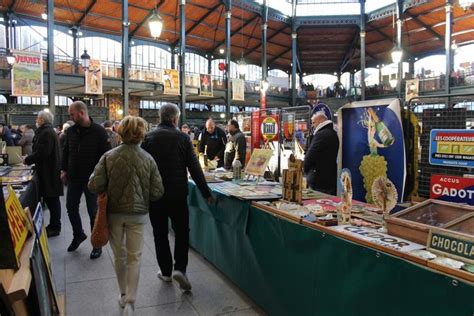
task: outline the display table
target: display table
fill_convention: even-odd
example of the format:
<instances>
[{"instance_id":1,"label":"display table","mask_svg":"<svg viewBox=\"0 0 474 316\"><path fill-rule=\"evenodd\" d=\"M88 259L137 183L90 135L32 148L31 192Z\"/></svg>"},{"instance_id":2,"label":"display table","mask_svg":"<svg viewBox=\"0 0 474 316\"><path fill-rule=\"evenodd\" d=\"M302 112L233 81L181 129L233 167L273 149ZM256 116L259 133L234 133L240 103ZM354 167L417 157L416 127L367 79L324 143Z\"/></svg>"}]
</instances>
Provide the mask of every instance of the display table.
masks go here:
<instances>
[{"instance_id":1,"label":"display table","mask_svg":"<svg viewBox=\"0 0 474 316\"><path fill-rule=\"evenodd\" d=\"M394 255L338 237L319 229L306 227L257 208L248 202L214 192L217 201L216 205L209 206L202 197L194 184L190 183L188 200L190 211L190 245L223 273L267 313L271 315L457 315L473 316L474 311L474 284L408 261Z\"/></svg>"}]
</instances>

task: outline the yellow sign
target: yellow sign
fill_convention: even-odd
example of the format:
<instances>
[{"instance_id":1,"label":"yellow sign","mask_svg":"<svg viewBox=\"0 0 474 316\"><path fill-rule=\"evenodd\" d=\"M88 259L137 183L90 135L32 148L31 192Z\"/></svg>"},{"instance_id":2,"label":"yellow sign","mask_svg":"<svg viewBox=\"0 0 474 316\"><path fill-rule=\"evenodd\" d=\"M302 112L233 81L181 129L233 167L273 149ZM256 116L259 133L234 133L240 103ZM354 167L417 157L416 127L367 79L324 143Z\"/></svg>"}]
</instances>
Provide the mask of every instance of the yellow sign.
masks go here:
<instances>
[{"instance_id":1,"label":"yellow sign","mask_svg":"<svg viewBox=\"0 0 474 316\"><path fill-rule=\"evenodd\" d=\"M178 71L173 69L163 69L162 78L164 90L163 93L166 94L175 95L179 95L180 93L180 80Z\"/></svg>"},{"instance_id":2,"label":"yellow sign","mask_svg":"<svg viewBox=\"0 0 474 316\"><path fill-rule=\"evenodd\" d=\"M279 132L277 120L273 117L269 116L262 121L261 126L261 131L263 139L266 140L270 141L276 139Z\"/></svg>"},{"instance_id":3,"label":"yellow sign","mask_svg":"<svg viewBox=\"0 0 474 316\"><path fill-rule=\"evenodd\" d=\"M9 194L5 202L8 220L13 246L17 260L18 265L21 252L25 243L27 239L28 234L27 219L24 211L21 205L19 200L11 186L8 186L8 190Z\"/></svg>"}]
</instances>

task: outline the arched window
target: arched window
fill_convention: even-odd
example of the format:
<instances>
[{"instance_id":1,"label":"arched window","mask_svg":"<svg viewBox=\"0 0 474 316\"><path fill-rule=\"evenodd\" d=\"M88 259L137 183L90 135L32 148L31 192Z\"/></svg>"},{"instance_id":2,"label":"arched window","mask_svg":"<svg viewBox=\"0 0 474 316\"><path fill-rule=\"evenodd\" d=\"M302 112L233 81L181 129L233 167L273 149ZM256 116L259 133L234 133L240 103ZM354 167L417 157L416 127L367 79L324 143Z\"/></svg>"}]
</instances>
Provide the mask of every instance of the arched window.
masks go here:
<instances>
[{"instance_id":1,"label":"arched window","mask_svg":"<svg viewBox=\"0 0 474 316\"><path fill-rule=\"evenodd\" d=\"M446 55L433 55L420 59L415 62L415 75L424 78L433 77L437 77L445 73Z\"/></svg>"},{"instance_id":2,"label":"arched window","mask_svg":"<svg viewBox=\"0 0 474 316\"><path fill-rule=\"evenodd\" d=\"M151 69L155 68L162 69L171 69L171 63L172 55L170 51L158 47L147 45L139 45L131 47L131 67L137 69Z\"/></svg>"},{"instance_id":3,"label":"arched window","mask_svg":"<svg viewBox=\"0 0 474 316\"><path fill-rule=\"evenodd\" d=\"M204 57L200 55L193 53L186 53L185 62L185 66L186 72L191 73L203 74L207 74L208 72L208 60Z\"/></svg>"},{"instance_id":4,"label":"arched window","mask_svg":"<svg viewBox=\"0 0 474 316\"><path fill-rule=\"evenodd\" d=\"M5 96L4 95L0 95L0 103L7 103L7 100Z\"/></svg>"},{"instance_id":5,"label":"arched window","mask_svg":"<svg viewBox=\"0 0 474 316\"><path fill-rule=\"evenodd\" d=\"M78 42L79 52L79 56L86 50L92 59L98 59L104 62L108 63L121 64L122 60L121 53L121 46L120 42L108 38L102 37L98 37L94 36L90 37L79 38Z\"/></svg>"},{"instance_id":6,"label":"arched window","mask_svg":"<svg viewBox=\"0 0 474 316\"><path fill-rule=\"evenodd\" d=\"M252 64L250 64L246 66L245 79L247 81L261 81L262 75L262 69L260 66Z\"/></svg>"},{"instance_id":7,"label":"arched window","mask_svg":"<svg viewBox=\"0 0 474 316\"><path fill-rule=\"evenodd\" d=\"M220 71L218 67L219 63L225 63L225 60L223 59L216 59L211 61L211 74L214 76L219 77L223 77L224 75L224 71ZM237 69L237 65L235 62L231 61L230 66L230 78L238 78Z\"/></svg>"},{"instance_id":8,"label":"arched window","mask_svg":"<svg viewBox=\"0 0 474 316\"><path fill-rule=\"evenodd\" d=\"M459 70L470 73L474 73L474 65L473 67L474 59L474 44L470 44L470 45L463 46L456 49L454 56L454 70Z\"/></svg>"},{"instance_id":9,"label":"arched window","mask_svg":"<svg viewBox=\"0 0 474 316\"><path fill-rule=\"evenodd\" d=\"M268 72L268 76L271 77L277 77L279 78L288 77L288 75L285 71L278 69L273 69L269 71Z\"/></svg>"},{"instance_id":10,"label":"arched window","mask_svg":"<svg viewBox=\"0 0 474 316\"><path fill-rule=\"evenodd\" d=\"M19 26L15 28L17 33L16 42L16 47L21 50L32 51L42 51L45 55L47 52L47 28L40 26ZM55 57L60 59L71 58L73 55L73 40L72 36L56 30L54 30L54 53Z\"/></svg>"}]
</instances>

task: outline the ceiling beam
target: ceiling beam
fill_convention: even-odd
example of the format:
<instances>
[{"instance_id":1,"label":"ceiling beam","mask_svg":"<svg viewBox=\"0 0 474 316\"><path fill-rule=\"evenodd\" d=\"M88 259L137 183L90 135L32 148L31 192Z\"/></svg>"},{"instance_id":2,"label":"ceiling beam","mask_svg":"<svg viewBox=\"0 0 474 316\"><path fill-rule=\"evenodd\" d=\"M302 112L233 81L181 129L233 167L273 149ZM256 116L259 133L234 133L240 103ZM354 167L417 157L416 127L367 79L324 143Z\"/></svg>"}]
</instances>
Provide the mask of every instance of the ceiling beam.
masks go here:
<instances>
[{"instance_id":1,"label":"ceiling beam","mask_svg":"<svg viewBox=\"0 0 474 316\"><path fill-rule=\"evenodd\" d=\"M252 18L248 20L235 30L231 32L231 38L236 34L242 30L247 26L254 22L261 17L257 14ZM212 49L212 53L222 45L225 44L225 40L224 40L215 45ZM253 36L248 36L251 37Z\"/></svg>"},{"instance_id":2,"label":"ceiling beam","mask_svg":"<svg viewBox=\"0 0 474 316\"><path fill-rule=\"evenodd\" d=\"M417 24L421 26L427 31L433 35L439 40L442 41L444 41L444 37L440 35L432 29L433 28L422 21L417 17L412 15L410 12L406 12L406 14L414 20Z\"/></svg>"},{"instance_id":3,"label":"ceiling beam","mask_svg":"<svg viewBox=\"0 0 474 316\"><path fill-rule=\"evenodd\" d=\"M353 57L354 57L357 43L358 43L360 36L359 32L355 32L349 48L346 53L341 63L338 68L339 68L338 71L342 73L346 67L350 62Z\"/></svg>"},{"instance_id":4,"label":"ceiling beam","mask_svg":"<svg viewBox=\"0 0 474 316\"><path fill-rule=\"evenodd\" d=\"M393 38L392 38L385 33L380 30L381 29L376 28L373 26L369 24L367 26L369 29L366 31L371 32L373 31L380 35L385 39L391 42L393 42Z\"/></svg>"},{"instance_id":5,"label":"ceiling beam","mask_svg":"<svg viewBox=\"0 0 474 316\"><path fill-rule=\"evenodd\" d=\"M97 0L92 0L80 18L77 23L77 25L81 25L84 20L89 13L93 8L97 2Z\"/></svg>"},{"instance_id":6,"label":"ceiling beam","mask_svg":"<svg viewBox=\"0 0 474 316\"><path fill-rule=\"evenodd\" d=\"M208 17L223 4L220 2L213 7L208 9L209 11L203 15L200 19L195 22L194 23L190 28L186 30L185 34L187 35L189 34L197 27ZM177 45L179 41L179 39L178 39L174 42L173 42L171 46L173 47Z\"/></svg>"},{"instance_id":7,"label":"ceiling beam","mask_svg":"<svg viewBox=\"0 0 474 316\"><path fill-rule=\"evenodd\" d=\"M148 14L145 17L134 29L134 30L129 33L129 38L132 38L141 27L143 27L143 26L153 14L154 12L154 10L150 10ZM160 0L156 7L157 11L164 3L164 0Z\"/></svg>"},{"instance_id":8,"label":"ceiling beam","mask_svg":"<svg viewBox=\"0 0 474 316\"><path fill-rule=\"evenodd\" d=\"M291 47L290 47L286 49L285 50L268 61L268 63L269 65L273 63L278 59L280 58L289 52L291 52Z\"/></svg>"},{"instance_id":9,"label":"ceiling beam","mask_svg":"<svg viewBox=\"0 0 474 316\"><path fill-rule=\"evenodd\" d=\"M281 32L289 27L288 25L284 25L284 26L277 30L270 36L267 38L267 42L268 42L275 37L275 36L280 34ZM244 57L248 56L250 54L254 51L262 46L262 42L260 39L260 43L249 49L244 53Z\"/></svg>"}]
</instances>

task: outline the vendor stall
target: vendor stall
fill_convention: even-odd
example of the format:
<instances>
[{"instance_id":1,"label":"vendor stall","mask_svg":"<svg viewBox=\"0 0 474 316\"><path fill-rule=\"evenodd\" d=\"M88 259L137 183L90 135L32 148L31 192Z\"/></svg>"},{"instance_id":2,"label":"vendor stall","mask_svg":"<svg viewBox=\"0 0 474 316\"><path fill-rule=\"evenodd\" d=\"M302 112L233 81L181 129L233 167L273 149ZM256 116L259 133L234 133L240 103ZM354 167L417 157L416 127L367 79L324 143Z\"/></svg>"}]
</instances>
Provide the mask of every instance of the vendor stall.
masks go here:
<instances>
[{"instance_id":1,"label":"vendor stall","mask_svg":"<svg viewBox=\"0 0 474 316\"><path fill-rule=\"evenodd\" d=\"M358 228L350 229L351 225L330 227L284 217L270 206L239 199L214 190L217 202L211 206L202 198L194 184L190 183L190 192L188 200L190 207L190 240L192 247L214 265L239 287L257 304L272 315L472 315L474 311L474 274L437 265L405 252L412 246L415 250L417 244L408 241L407 250L389 246L400 242L405 247L403 238L393 237L382 242L365 238Z\"/></svg>"}]
</instances>

